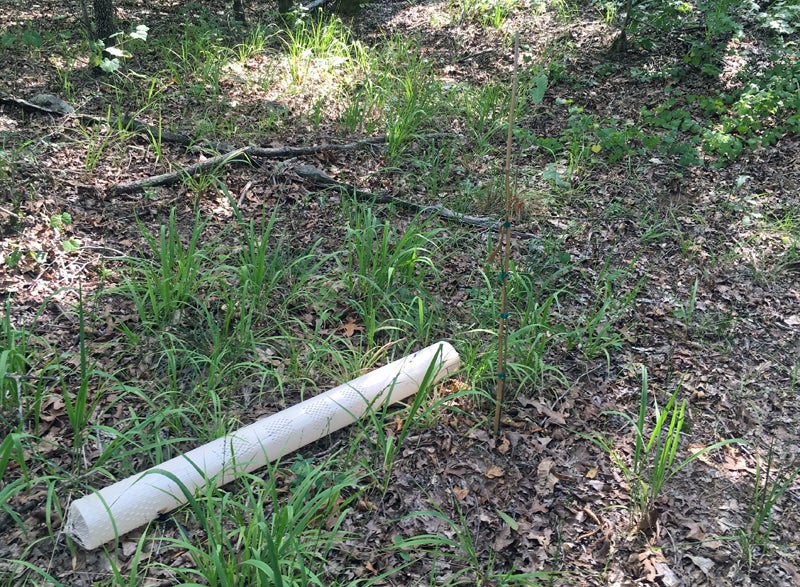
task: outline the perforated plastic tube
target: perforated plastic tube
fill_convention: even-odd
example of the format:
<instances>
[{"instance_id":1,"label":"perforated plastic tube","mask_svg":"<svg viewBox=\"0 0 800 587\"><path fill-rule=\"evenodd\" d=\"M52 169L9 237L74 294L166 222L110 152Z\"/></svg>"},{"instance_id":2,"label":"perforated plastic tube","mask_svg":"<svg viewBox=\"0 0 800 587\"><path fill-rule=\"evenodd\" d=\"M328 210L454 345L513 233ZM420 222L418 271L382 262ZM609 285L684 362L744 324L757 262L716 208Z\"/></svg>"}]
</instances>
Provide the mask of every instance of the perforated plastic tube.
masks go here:
<instances>
[{"instance_id":1,"label":"perforated plastic tube","mask_svg":"<svg viewBox=\"0 0 800 587\"><path fill-rule=\"evenodd\" d=\"M449 343L439 342L351 381L174 458L144 472L128 478L71 502L64 531L85 549L93 549L126 533L185 503L186 499L176 479L191 493L210 482L220 487L241 474L250 472L357 420L371 409L396 402L417 392L430 368L434 382L457 370L460 357Z\"/></svg>"}]
</instances>

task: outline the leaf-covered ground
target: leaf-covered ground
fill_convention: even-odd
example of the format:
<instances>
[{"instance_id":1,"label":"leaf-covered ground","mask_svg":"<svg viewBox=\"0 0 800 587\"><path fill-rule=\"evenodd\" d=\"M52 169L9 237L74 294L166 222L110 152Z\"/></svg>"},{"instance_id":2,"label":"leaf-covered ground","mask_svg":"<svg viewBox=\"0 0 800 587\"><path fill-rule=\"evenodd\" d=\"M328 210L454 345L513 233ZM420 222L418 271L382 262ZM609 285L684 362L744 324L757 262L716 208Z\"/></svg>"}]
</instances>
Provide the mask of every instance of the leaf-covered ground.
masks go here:
<instances>
[{"instance_id":1,"label":"leaf-covered ground","mask_svg":"<svg viewBox=\"0 0 800 587\"><path fill-rule=\"evenodd\" d=\"M608 120L639 127L646 112L677 96L672 108L702 119L703 110L682 95L720 96L741 82L734 73L744 62L757 69L769 38L755 25L718 59L719 74L712 77L685 63L690 31L663 35L649 51L635 46L622 56L607 54L614 35L593 3L567 13L522 2L501 29L453 16L453 6L440 2L387 2L368 5L353 23L353 34L368 45L394 34L412 36L444 84L512 82L511 31L520 33L524 64L549 63L550 82L543 101L519 120L513 164L521 196L515 228L540 236L514 239L515 268L535 276L544 291L563 290L568 298L552 315L575 331L598 301L597 283L607 283L606 307L614 335L593 337L604 325L585 325L581 335L550 346L542 360L559 373L511 390L499 438L490 433L490 407L466 405L467 413L449 412L407 437L386 489L360 501L341 527L349 536L329 561L330 573L343 581L375 576L405 562L391 546L393 540L428 533L461 540L456 527L436 517L406 517L415 511L438 510L468 528L478 560L502 570L562 572L552 580L556 585L800 585L798 487L792 483L772 511L774 529L766 543L747 552L740 537L748 528L758 460L774 452L774 479L786 478L798 465L800 345L800 136L786 130L773 143L747 148L727 165L714 165L720 154L700 152L700 164L683 165L683 153L632 148L612 163L614 143L602 141ZM4 159L0 174L0 285L14 325L35 328L56 352L74 352L78 344L77 295L116 285L119 258L144 248L138 221L156 235L174 207L180 226L191 226L196 209L210 219L203 238L226 235L233 215L227 196L217 189L177 184L142 194L108 196L108 187L195 163L206 155L165 143L160 157L141 136L104 144L110 129L4 106L0 111ZM286 246L304 250L323 236L329 250L336 250L344 231L336 203L320 197L292 172L292 164L312 164L339 180L411 200L450 205L464 185L501 184L503 132L491 136L494 153L453 170L434 198L422 188L415 170L386 165L381 147L227 167L221 177L244 216L258 219L264 210L284 209L280 229L292 237ZM162 112L127 113L189 136L271 147L346 142L362 137L335 124L343 106L315 100L325 80L291 92L279 84L247 85L241 80L269 65L256 55L222 75L219 96L175 90L176 80L164 77L152 91L169 94ZM57 489L60 507L46 501L47 489L15 495L11 504L23 524L6 517L0 528L0 560L25 559L70 586L109 581L106 555L71 548L56 530L70 500L83 494L81 460L91 461L95 446L75 455L57 380L38 409L39 455L74 476ZM637 414L644 365L652 392L663 402L678 385L688 400L688 421L678 459L723 439L741 438L751 442L706 453L667 481L653 519L632 529L629 486L613 461L585 436L606 433L627 459L634 446L631 428L606 410ZM80 113L106 116L115 87L74 61L68 96L59 73L69 56L48 53L19 40L2 49L1 91L23 99L45 91L68 99ZM470 318L486 294L476 273L488 256L487 234L442 222L449 234L463 231L441 270L440 297L452 311L453 338L477 323ZM146 387L155 358L146 340L138 356L120 343L119 330L134 322L130 305L105 298L86 332L93 357L118 378ZM3 25L79 36L78 19L59 2L5 2L0 8ZM146 22L154 35L181 27L176 5L119 1L119 15L128 23ZM460 558L433 559L413 551L418 560L383 585L427 584L433 564L442 582L467 564ZM281 399L249 406L244 391L241 405L232 406L230 416L246 422L281 408ZM343 311L340 323L323 327L353 339L358 350L361 325ZM484 193L466 212L499 216L503 202ZM35 574L5 565L0 570L5 584L38 584ZM223 113L232 123L225 137L208 136L202 122ZM106 426L129 408L107 397L97 411ZM459 137L458 148L467 152L479 139L455 125L434 130ZM572 146L555 153L529 137L571 137ZM302 451L308 459L348 440L346 432ZM193 564L169 549L150 554L170 567ZM375 212L406 224L411 214L382 208ZM298 399L302 384L286 381L286 403ZM147 51L133 57L132 71L147 72ZM114 554L124 570L133 536ZM324 372L316 383L321 390L338 381ZM144 584L168 585L171 578L155 574ZM314 322L313 310L298 308L299 319ZM281 119L258 134L256 121ZM59 226L52 218L67 212L72 221ZM682 68L683 76L660 75L674 67ZM252 18L272 8L254 4ZM4 486L20 473L10 468Z\"/></svg>"}]
</instances>

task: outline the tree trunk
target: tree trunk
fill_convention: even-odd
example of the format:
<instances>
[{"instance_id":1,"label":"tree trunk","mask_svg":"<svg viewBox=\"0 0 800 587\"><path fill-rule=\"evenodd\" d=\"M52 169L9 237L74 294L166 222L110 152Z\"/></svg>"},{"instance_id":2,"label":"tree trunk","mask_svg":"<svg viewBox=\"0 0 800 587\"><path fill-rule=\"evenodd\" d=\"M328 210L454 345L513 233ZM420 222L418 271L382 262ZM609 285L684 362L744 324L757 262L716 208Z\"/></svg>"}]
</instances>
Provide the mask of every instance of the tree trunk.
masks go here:
<instances>
[{"instance_id":1,"label":"tree trunk","mask_svg":"<svg viewBox=\"0 0 800 587\"><path fill-rule=\"evenodd\" d=\"M244 4L243 0L233 0L233 14L235 19L239 22L246 24L246 18Z\"/></svg>"},{"instance_id":2,"label":"tree trunk","mask_svg":"<svg viewBox=\"0 0 800 587\"><path fill-rule=\"evenodd\" d=\"M113 4L113 0L93 0L93 5L95 29L95 40L99 40L103 42L106 47L114 44L113 40L113 36L116 32L115 15L115 10Z\"/></svg>"},{"instance_id":3,"label":"tree trunk","mask_svg":"<svg viewBox=\"0 0 800 587\"><path fill-rule=\"evenodd\" d=\"M345 16L350 16L354 15L359 12L360 8L361 0L338 0L335 7L337 12Z\"/></svg>"},{"instance_id":4,"label":"tree trunk","mask_svg":"<svg viewBox=\"0 0 800 587\"><path fill-rule=\"evenodd\" d=\"M627 29L630 23L633 4L633 0L626 0L625 7L626 14L617 36L612 43L609 51L612 55L625 53L627 50Z\"/></svg>"}]
</instances>

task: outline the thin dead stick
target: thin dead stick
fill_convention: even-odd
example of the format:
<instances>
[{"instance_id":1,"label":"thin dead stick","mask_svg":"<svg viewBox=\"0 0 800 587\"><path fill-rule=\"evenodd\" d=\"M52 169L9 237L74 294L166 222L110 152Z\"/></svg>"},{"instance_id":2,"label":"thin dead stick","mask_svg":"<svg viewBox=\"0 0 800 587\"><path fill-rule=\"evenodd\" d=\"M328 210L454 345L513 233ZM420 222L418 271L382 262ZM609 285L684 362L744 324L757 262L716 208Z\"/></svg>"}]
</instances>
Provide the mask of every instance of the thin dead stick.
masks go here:
<instances>
[{"instance_id":1,"label":"thin dead stick","mask_svg":"<svg viewBox=\"0 0 800 587\"><path fill-rule=\"evenodd\" d=\"M505 182L505 220L499 232L499 239L498 248L501 252L501 270L500 274L501 288L501 311L498 324L498 358L496 380L496 401L494 421L494 434L498 434L501 420L504 386L504 382L506 378L506 349L507 337L506 333L507 305L507 285L509 273L511 245L511 236L510 232L512 211L511 164L511 158L513 142L513 130L517 102L518 80L518 61L519 45L518 34L514 35L514 65L510 111L508 125L504 176Z\"/></svg>"},{"instance_id":2,"label":"thin dead stick","mask_svg":"<svg viewBox=\"0 0 800 587\"><path fill-rule=\"evenodd\" d=\"M379 136L360 140L344 144L325 144L313 146L301 147L284 147L272 148L250 147L247 154L256 157L275 158L282 157L295 157L315 154L326 151L338 151L336 152L350 151L368 145L380 145L386 143L386 136Z\"/></svg>"},{"instance_id":3,"label":"thin dead stick","mask_svg":"<svg viewBox=\"0 0 800 587\"><path fill-rule=\"evenodd\" d=\"M0 206L0 212L2 212L12 216L18 219L21 219L21 216L20 216L14 212L5 208L5 207Z\"/></svg>"}]
</instances>

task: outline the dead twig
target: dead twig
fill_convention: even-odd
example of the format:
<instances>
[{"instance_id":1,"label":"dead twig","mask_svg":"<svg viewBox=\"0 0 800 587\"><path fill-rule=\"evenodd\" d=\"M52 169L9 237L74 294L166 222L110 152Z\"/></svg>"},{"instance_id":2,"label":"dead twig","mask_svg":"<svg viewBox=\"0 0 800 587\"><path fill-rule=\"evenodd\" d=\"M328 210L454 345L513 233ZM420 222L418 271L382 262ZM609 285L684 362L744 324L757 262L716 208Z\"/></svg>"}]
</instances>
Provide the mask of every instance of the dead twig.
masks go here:
<instances>
[{"instance_id":1,"label":"dead twig","mask_svg":"<svg viewBox=\"0 0 800 587\"><path fill-rule=\"evenodd\" d=\"M21 216L10 210L4 207L0 206L0 212L2 212L14 217L21 220Z\"/></svg>"},{"instance_id":2,"label":"dead twig","mask_svg":"<svg viewBox=\"0 0 800 587\"><path fill-rule=\"evenodd\" d=\"M595 521L598 527L577 537L575 542L578 542L582 540L590 537L604 529L604 525L595 513L586 506L582 511Z\"/></svg>"}]
</instances>

